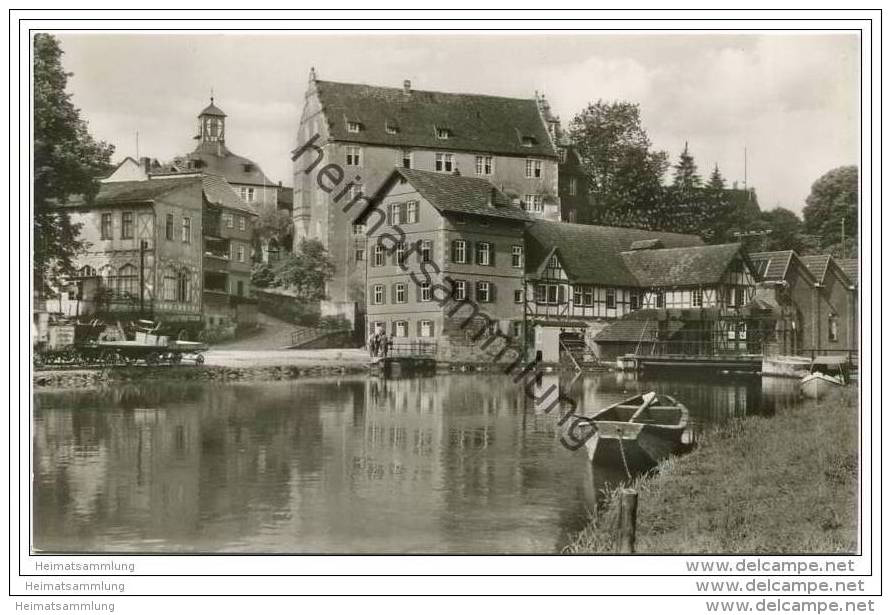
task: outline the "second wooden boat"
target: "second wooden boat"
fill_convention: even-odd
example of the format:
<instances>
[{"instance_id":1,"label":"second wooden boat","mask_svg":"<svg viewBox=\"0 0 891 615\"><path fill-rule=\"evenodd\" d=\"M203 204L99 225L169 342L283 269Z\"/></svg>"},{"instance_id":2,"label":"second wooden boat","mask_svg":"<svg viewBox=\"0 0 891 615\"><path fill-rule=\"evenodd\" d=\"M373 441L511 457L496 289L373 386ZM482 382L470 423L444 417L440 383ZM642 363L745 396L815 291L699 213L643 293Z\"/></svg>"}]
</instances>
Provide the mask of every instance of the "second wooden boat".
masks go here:
<instances>
[{"instance_id":1,"label":"second wooden boat","mask_svg":"<svg viewBox=\"0 0 891 615\"><path fill-rule=\"evenodd\" d=\"M802 396L812 399L820 399L832 391L846 385L848 380L847 375L847 358L840 356L823 356L814 358L811 368L811 373L801 378L800 385Z\"/></svg>"}]
</instances>

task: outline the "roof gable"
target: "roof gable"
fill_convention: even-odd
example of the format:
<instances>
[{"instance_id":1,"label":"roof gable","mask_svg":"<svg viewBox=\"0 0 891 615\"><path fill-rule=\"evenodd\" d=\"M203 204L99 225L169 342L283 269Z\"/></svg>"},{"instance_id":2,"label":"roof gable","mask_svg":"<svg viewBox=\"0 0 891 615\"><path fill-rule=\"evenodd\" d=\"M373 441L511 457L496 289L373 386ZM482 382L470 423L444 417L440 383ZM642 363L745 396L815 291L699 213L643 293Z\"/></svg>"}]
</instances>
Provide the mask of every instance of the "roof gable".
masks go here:
<instances>
[{"instance_id":1,"label":"roof gable","mask_svg":"<svg viewBox=\"0 0 891 615\"><path fill-rule=\"evenodd\" d=\"M314 84L328 125L329 137L336 141L387 145L397 147L419 147L452 150L465 150L516 155L557 156L535 100L473 94L464 94L383 87L315 80ZM352 131L348 123L359 123L359 132Z\"/></svg>"},{"instance_id":2,"label":"roof gable","mask_svg":"<svg viewBox=\"0 0 891 615\"><path fill-rule=\"evenodd\" d=\"M652 250L644 250L621 253L625 263L642 286L657 287L677 287L720 283L732 262L743 257L740 243L684 247Z\"/></svg>"},{"instance_id":3,"label":"roof gable","mask_svg":"<svg viewBox=\"0 0 891 615\"><path fill-rule=\"evenodd\" d=\"M526 258L526 272L532 275L536 274L555 246L563 268L571 282L611 286L638 287L639 282L629 269L621 255L636 241L659 239L667 248L703 245L702 239L694 235L626 228L578 224L537 220L527 229L526 238L527 253Z\"/></svg>"},{"instance_id":4,"label":"roof gable","mask_svg":"<svg viewBox=\"0 0 891 615\"><path fill-rule=\"evenodd\" d=\"M383 183L372 202L377 203L388 193L394 182L404 178L420 195L442 214L465 214L526 222L531 219L525 211L512 206L510 198L489 182L483 179L411 169L396 168Z\"/></svg>"},{"instance_id":5,"label":"roof gable","mask_svg":"<svg viewBox=\"0 0 891 615\"><path fill-rule=\"evenodd\" d=\"M257 215L256 211L241 200L234 190L232 186L221 176L209 173L201 174L202 186L205 198L210 204L231 209L237 210L250 215Z\"/></svg>"},{"instance_id":6,"label":"roof gable","mask_svg":"<svg viewBox=\"0 0 891 615\"><path fill-rule=\"evenodd\" d=\"M800 257L802 261L820 284L825 284L827 274L831 271L840 278L846 286L851 286L854 284L852 280L839 265L834 257L828 254L822 255L809 255Z\"/></svg>"}]
</instances>

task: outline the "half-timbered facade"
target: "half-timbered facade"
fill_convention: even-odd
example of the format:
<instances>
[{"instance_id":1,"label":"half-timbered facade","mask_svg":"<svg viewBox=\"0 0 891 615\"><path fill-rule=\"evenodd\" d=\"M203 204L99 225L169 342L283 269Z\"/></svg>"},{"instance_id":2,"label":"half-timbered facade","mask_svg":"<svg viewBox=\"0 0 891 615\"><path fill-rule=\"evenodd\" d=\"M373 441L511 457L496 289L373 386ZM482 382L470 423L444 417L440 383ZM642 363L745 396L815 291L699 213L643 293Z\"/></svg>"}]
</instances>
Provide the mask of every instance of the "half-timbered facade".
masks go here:
<instances>
[{"instance_id":1,"label":"half-timbered facade","mask_svg":"<svg viewBox=\"0 0 891 615\"><path fill-rule=\"evenodd\" d=\"M81 225L81 238L89 247L76 258L72 290L62 311L72 316L113 313L121 317L149 317L165 321L222 324L223 319L231 320L233 298L248 296L250 277L250 235L257 214L242 202L224 178L206 172L132 181L107 181L102 183L98 195L89 202L75 197L66 206L72 221ZM209 298L223 306L215 322L207 322Z\"/></svg>"}]
</instances>

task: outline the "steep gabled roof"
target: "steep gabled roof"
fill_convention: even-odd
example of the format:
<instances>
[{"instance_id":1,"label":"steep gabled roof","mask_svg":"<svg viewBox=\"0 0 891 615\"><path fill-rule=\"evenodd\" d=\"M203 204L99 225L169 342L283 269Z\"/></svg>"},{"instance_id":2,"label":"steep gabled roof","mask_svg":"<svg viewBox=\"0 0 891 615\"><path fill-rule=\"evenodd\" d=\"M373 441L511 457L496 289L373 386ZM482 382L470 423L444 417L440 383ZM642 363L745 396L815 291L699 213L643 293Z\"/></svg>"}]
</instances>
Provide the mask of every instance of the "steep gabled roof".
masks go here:
<instances>
[{"instance_id":1,"label":"steep gabled roof","mask_svg":"<svg viewBox=\"0 0 891 615\"><path fill-rule=\"evenodd\" d=\"M857 284L859 277L859 260L855 258L850 259L834 259L837 264L853 284Z\"/></svg>"},{"instance_id":2,"label":"steep gabled roof","mask_svg":"<svg viewBox=\"0 0 891 615\"><path fill-rule=\"evenodd\" d=\"M620 254L629 249L634 242L657 239L667 248L703 245L702 239L693 235L625 228L578 224L537 220L526 231L526 272L532 274L537 272L554 247L564 269L573 283L636 287L640 285Z\"/></svg>"},{"instance_id":3,"label":"steep gabled roof","mask_svg":"<svg viewBox=\"0 0 891 615\"><path fill-rule=\"evenodd\" d=\"M426 200L441 213L466 214L496 218L508 219L525 222L532 219L525 211L511 205L511 199L486 180L477 178L410 169L396 168L383 183L373 202L378 202L387 191L394 180L399 177L403 178Z\"/></svg>"},{"instance_id":4,"label":"steep gabled roof","mask_svg":"<svg viewBox=\"0 0 891 615\"><path fill-rule=\"evenodd\" d=\"M653 250L643 250L623 252L622 257L629 269L643 287L678 287L719 283L734 260L742 256L741 243L684 247Z\"/></svg>"},{"instance_id":5,"label":"steep gabled roof","mask_svg":"<svg viewBox=\"0 0 891 615\"><path fill-rule=\"evenodd\" d=\"M761 281L776 282L785 280L787 272L794 256L794 251L790 250L783 251L763 252L750 254L750 258Z\"/></svg>"},{"instance_id":6,"label":"steep gabled roof","mask_svg":"<svg viewBox=\"0 0 891 615\"><path fill-rule=\"evenodd\" d=\"M824 278L828 268L831 257L831 255L826 254L824 255L813 255L801 256L800 259L814 276L819 283L823 283Z\"/></svg>"},{"instance_id":7,"label":"steep gabled roof","mask_svg":"<svg viewBox=\"0 0 891 615\"><path fill-rule=\"evenodd\" d=\"M834 257L825 253L824 255L811 255L799 257L808 269L814 276L820 284L824 284L827 273L831 270L835 271L846 286L851 286L855 283L844 271L839 265Z\"/></svg>"},{"instance_id":8,"label":"steep gabled roof","mask_svg":"<svg viewBox=\"0 0 891 615\"><path fill-rule=\"evenodd\" d=\"M231 209L237 210L250 215L257 215L256 211L242 200L229 183L222 176L210 173L204 173L201 177L202 185L205 197L208 202L212 204ZM164 181L162 180L151 180L154 181Z\"/></svg>"},{"instance_id":9,"label":"steep gabled roof","mask_svg":"<svg viewBox=\"0 0 891 615\"><path fill-rule=\"evenodd\" d=\"M420 147L447 150L466 150L516 155L557 156L535 100L473 94L464 94L394 88L316 80L315 84L328 125L330 139L337 141L386 145L396 147ZM361 126L359 133L347 131L347 122L358 122ZM449 139L438 139L436 132L437 128L449 130ZM529 146L524 146L524 137L533 139Z\"/></svg>"}]
</instances>

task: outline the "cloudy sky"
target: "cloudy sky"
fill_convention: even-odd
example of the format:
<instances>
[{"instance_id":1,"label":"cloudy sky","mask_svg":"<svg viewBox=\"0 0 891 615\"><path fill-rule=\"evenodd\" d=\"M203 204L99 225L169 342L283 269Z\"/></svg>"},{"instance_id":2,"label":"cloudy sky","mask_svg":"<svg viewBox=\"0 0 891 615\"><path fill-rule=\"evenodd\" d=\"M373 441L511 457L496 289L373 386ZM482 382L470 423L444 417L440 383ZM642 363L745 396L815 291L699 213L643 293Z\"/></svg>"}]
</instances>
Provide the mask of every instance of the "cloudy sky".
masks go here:
<instances>
[{"instance_id":1,"label":"cloudy sky","mask_svg":"<svg viewBox=\"0 0 891 615\"><path fill-rule=\"evenodd\" d=\"M227 146L259 163L271 178L292 184L289 153L296 145L296 134L309 68L315 66L320 79L400 87L405 78L417 89L480 93L531 98L536 90L545 93L565 123L590 101L622 99L640 103L643 122L656 148L668 151L674 161L687 141L704 177L717 163L728 180L743 182L744 148L748 150L748 184L756 188L763 209L781 205L800 212L813 181L828 169L858 162L860 147L859 38L844 34L720 35L513 35L366 35L296 34L236 35L60 34L65 69L74 73L68 85L94 136L116 145L116 160L136 153L135 132L139 132L139 153L164 160L193 148L197 112L206 105L212 87L218 104L227 114Z\"/></svg>"}]
</instances>

